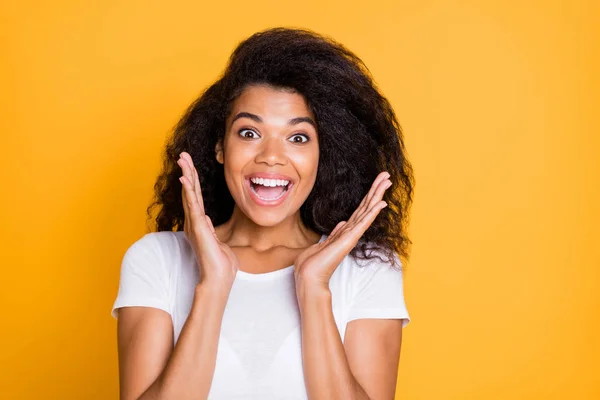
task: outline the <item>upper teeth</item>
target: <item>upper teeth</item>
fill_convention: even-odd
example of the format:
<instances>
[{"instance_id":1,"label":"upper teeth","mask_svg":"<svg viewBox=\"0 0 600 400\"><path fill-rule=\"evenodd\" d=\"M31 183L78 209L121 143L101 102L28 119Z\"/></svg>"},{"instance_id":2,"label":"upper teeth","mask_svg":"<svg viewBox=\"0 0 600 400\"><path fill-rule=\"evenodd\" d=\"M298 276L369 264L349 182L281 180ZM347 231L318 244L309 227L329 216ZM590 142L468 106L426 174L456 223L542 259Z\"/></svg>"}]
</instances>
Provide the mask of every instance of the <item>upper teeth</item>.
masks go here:
<instances>
[{"instance_id":1,"label":"upper teeth","mask_svg":"<svg viewBox=\"0 0 600 400\"><path fill-rule=\"evenodd\" d=\"M250 179L252 183L270 187L281 186L287 186L289 182L288 180L273 179L269 179L259 178L254 177Z\"/></svg>"}]
</instances>

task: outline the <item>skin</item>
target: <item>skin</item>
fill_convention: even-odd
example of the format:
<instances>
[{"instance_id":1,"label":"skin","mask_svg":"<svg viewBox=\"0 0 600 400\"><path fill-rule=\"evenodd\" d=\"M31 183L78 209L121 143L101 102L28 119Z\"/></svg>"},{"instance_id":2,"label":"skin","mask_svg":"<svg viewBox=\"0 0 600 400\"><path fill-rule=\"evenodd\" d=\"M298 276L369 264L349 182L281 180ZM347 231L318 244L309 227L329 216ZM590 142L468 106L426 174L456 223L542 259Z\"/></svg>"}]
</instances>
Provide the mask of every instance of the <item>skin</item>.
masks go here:
<instances>
[{"instance_id":1,"label":"skin","mask_svg":"<svg viewBox=\"0 0 600 400\"><path fill-rule=\"evenodd\" d=\"M279 251L280 255L286 252L296 254L298 249L304 248L319 241L321 235L304 226L298 211L310 193L316 179L319 156L319 145L314 116L301 95L288 91L278 90L263 85L247 87L233 104L232 111L226 123L226 133L223 143L217 143L216 150L216 160L224 165L225 179L235 203L233 214L227 223L217 227L216 233L220 240L235 248L254 249L258 252ZM286 201L277 207L266 207L258 205L250 197L243 177L255 172L272 172L289 176L294 182ZM314 124L304 121L292 125L290 121L297 118L310 119ZM262 121L254 119L241 113L251 114ZM249 251L242 255L253 257Z\"/></svg>"},{"instance_id":2,"label":"skin","mask_svg":"<svg viewBox=\"0 0 600 400\"><path fill-rule=\"evenodd\" d=\"M215 228L205 213L198 176L189 154L183 152L178 163L182 169L182 197L185 216L185 234L198 259L201 281L196 289L192 310L172 353L172 326L169 316L164 311L145 307L126 307L119 313L119 346L122 399L206 398L212 380L220 327L227 299L242 259L244 272L262 273L294 264L294 275L302 328L303 367L309 399L394 399L401 340L401 319L362 319L348 322L343 344L333 318L329 280L342 259L350 252L385 204L382 200L383 194L391 185L387 172L380 173L356 210L347 221L341 221L324 242L318 243L321 235L303 226L298 210L308 196L315 182L319 155L317 130L308 120L314 118L302 96L296 93L264 86L250 86L237 98L227 122L225 139L215 148L217 161L224 164L225 178L236 205L229 221ZM260 206L250 199L243 178L251 173L266 171L284 174L296 181L285 202L275 207ZM300 123L290 124L295 118L304 118ZM240 113L250 113L240 118L235 117ZM306 134L306 141L297 138Z\"/></svg>"}]
</instances>

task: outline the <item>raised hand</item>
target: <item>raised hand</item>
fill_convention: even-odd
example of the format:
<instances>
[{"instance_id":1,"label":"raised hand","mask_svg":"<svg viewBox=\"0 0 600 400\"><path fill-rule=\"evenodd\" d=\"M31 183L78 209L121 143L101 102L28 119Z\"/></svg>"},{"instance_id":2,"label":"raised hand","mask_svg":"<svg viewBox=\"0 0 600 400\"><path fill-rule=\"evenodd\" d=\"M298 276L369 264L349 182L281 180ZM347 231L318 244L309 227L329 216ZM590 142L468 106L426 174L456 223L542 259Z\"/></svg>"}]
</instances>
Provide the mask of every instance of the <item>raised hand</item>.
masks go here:
<instances>
[{"instance_id":1,"label":"raised hand","mask_svg":"<svg viewBox=\"0 0 600 400\"><path fill-rule=\"evenodd\" d=\"M225 291L229 294L239 267L239 261L229 246L218 239L212 221L205 213L199 178L191 157L187 152L182 152L177 163L181 167L183 175L180 179L182 186L182 200L185 216L184 231L187 239L194 251L200 271L200 282L210 288Z\"/></svg>"},{"instance_id":2,"label":"raised hand","mask_svg":"<svg viewBox=\"0 0 600 400\"><path fill-rule=\"evenodd\" d=\"M342 260L354 247L382 209L388 205L382 200L384 192L391 186L390 175L386 172L382 172L376 178L371 188L357 208L348 220L339 222L333 230L325 240L309 247L296 258L294 265L294 273L297 285L314 285L329 288L329 281L333 273Z\"/></svg>"}]
</instances>

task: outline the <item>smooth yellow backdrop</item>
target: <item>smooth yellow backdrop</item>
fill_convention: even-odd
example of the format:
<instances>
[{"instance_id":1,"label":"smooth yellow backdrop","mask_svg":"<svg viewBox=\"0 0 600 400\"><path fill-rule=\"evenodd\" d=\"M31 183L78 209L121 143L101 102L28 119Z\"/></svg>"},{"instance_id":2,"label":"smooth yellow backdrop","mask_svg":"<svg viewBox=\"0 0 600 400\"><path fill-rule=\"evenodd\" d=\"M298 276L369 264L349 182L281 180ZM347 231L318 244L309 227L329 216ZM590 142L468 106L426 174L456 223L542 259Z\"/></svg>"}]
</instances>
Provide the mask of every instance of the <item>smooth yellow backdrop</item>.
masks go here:
<instances>
[{"instance_id":1,"label":"smooth yellow backdrop","mask_svg":"<svg viewBox=\"0 0 600 400\"><path fill-rule=\"evenodd\" d=\"M126 248L146 232L145 216L165 139L187 105L219 75L236 43L256 31L275 26L306 27L334 37L361 56L398 113L418 180L411 227L414 251L405 276L406 299L412 319L404 334L397 393L397 399L599 399L600 214L599 107L599 7L596 1L371 1L365 4L345 1L117 1L68 1L4 1L0 7L0 108L2 192L2 350L0 354L0 399L117 399L118 393L116 322L109 313L117 292L120 262Z\"/></svg>"}]
</instances>

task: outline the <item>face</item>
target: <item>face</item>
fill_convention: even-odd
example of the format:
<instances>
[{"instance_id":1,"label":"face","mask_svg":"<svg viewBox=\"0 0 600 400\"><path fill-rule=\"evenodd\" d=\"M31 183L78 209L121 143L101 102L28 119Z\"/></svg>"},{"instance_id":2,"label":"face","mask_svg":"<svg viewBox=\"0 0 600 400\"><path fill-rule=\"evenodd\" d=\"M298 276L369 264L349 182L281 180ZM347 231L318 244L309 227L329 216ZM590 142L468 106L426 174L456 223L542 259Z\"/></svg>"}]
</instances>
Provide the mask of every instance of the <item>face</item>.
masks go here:
<instances>
[{"instance_id":1,"label":"face","mask_svg":"<svg viewBox=\"0 0 600 400\"><path fill-rule=\"evenodd\" d=\"M231 113L227 119L224 142L217 144L216 155L218 162L224 165L225 180L236 204L245 215L261 226L273 226L296 214L312 190L316 179L319 155L318 137L314 115L310 111L304 99L300 94L261 85L247 87L233 104Z\"/></svg>"}]
</instances>

